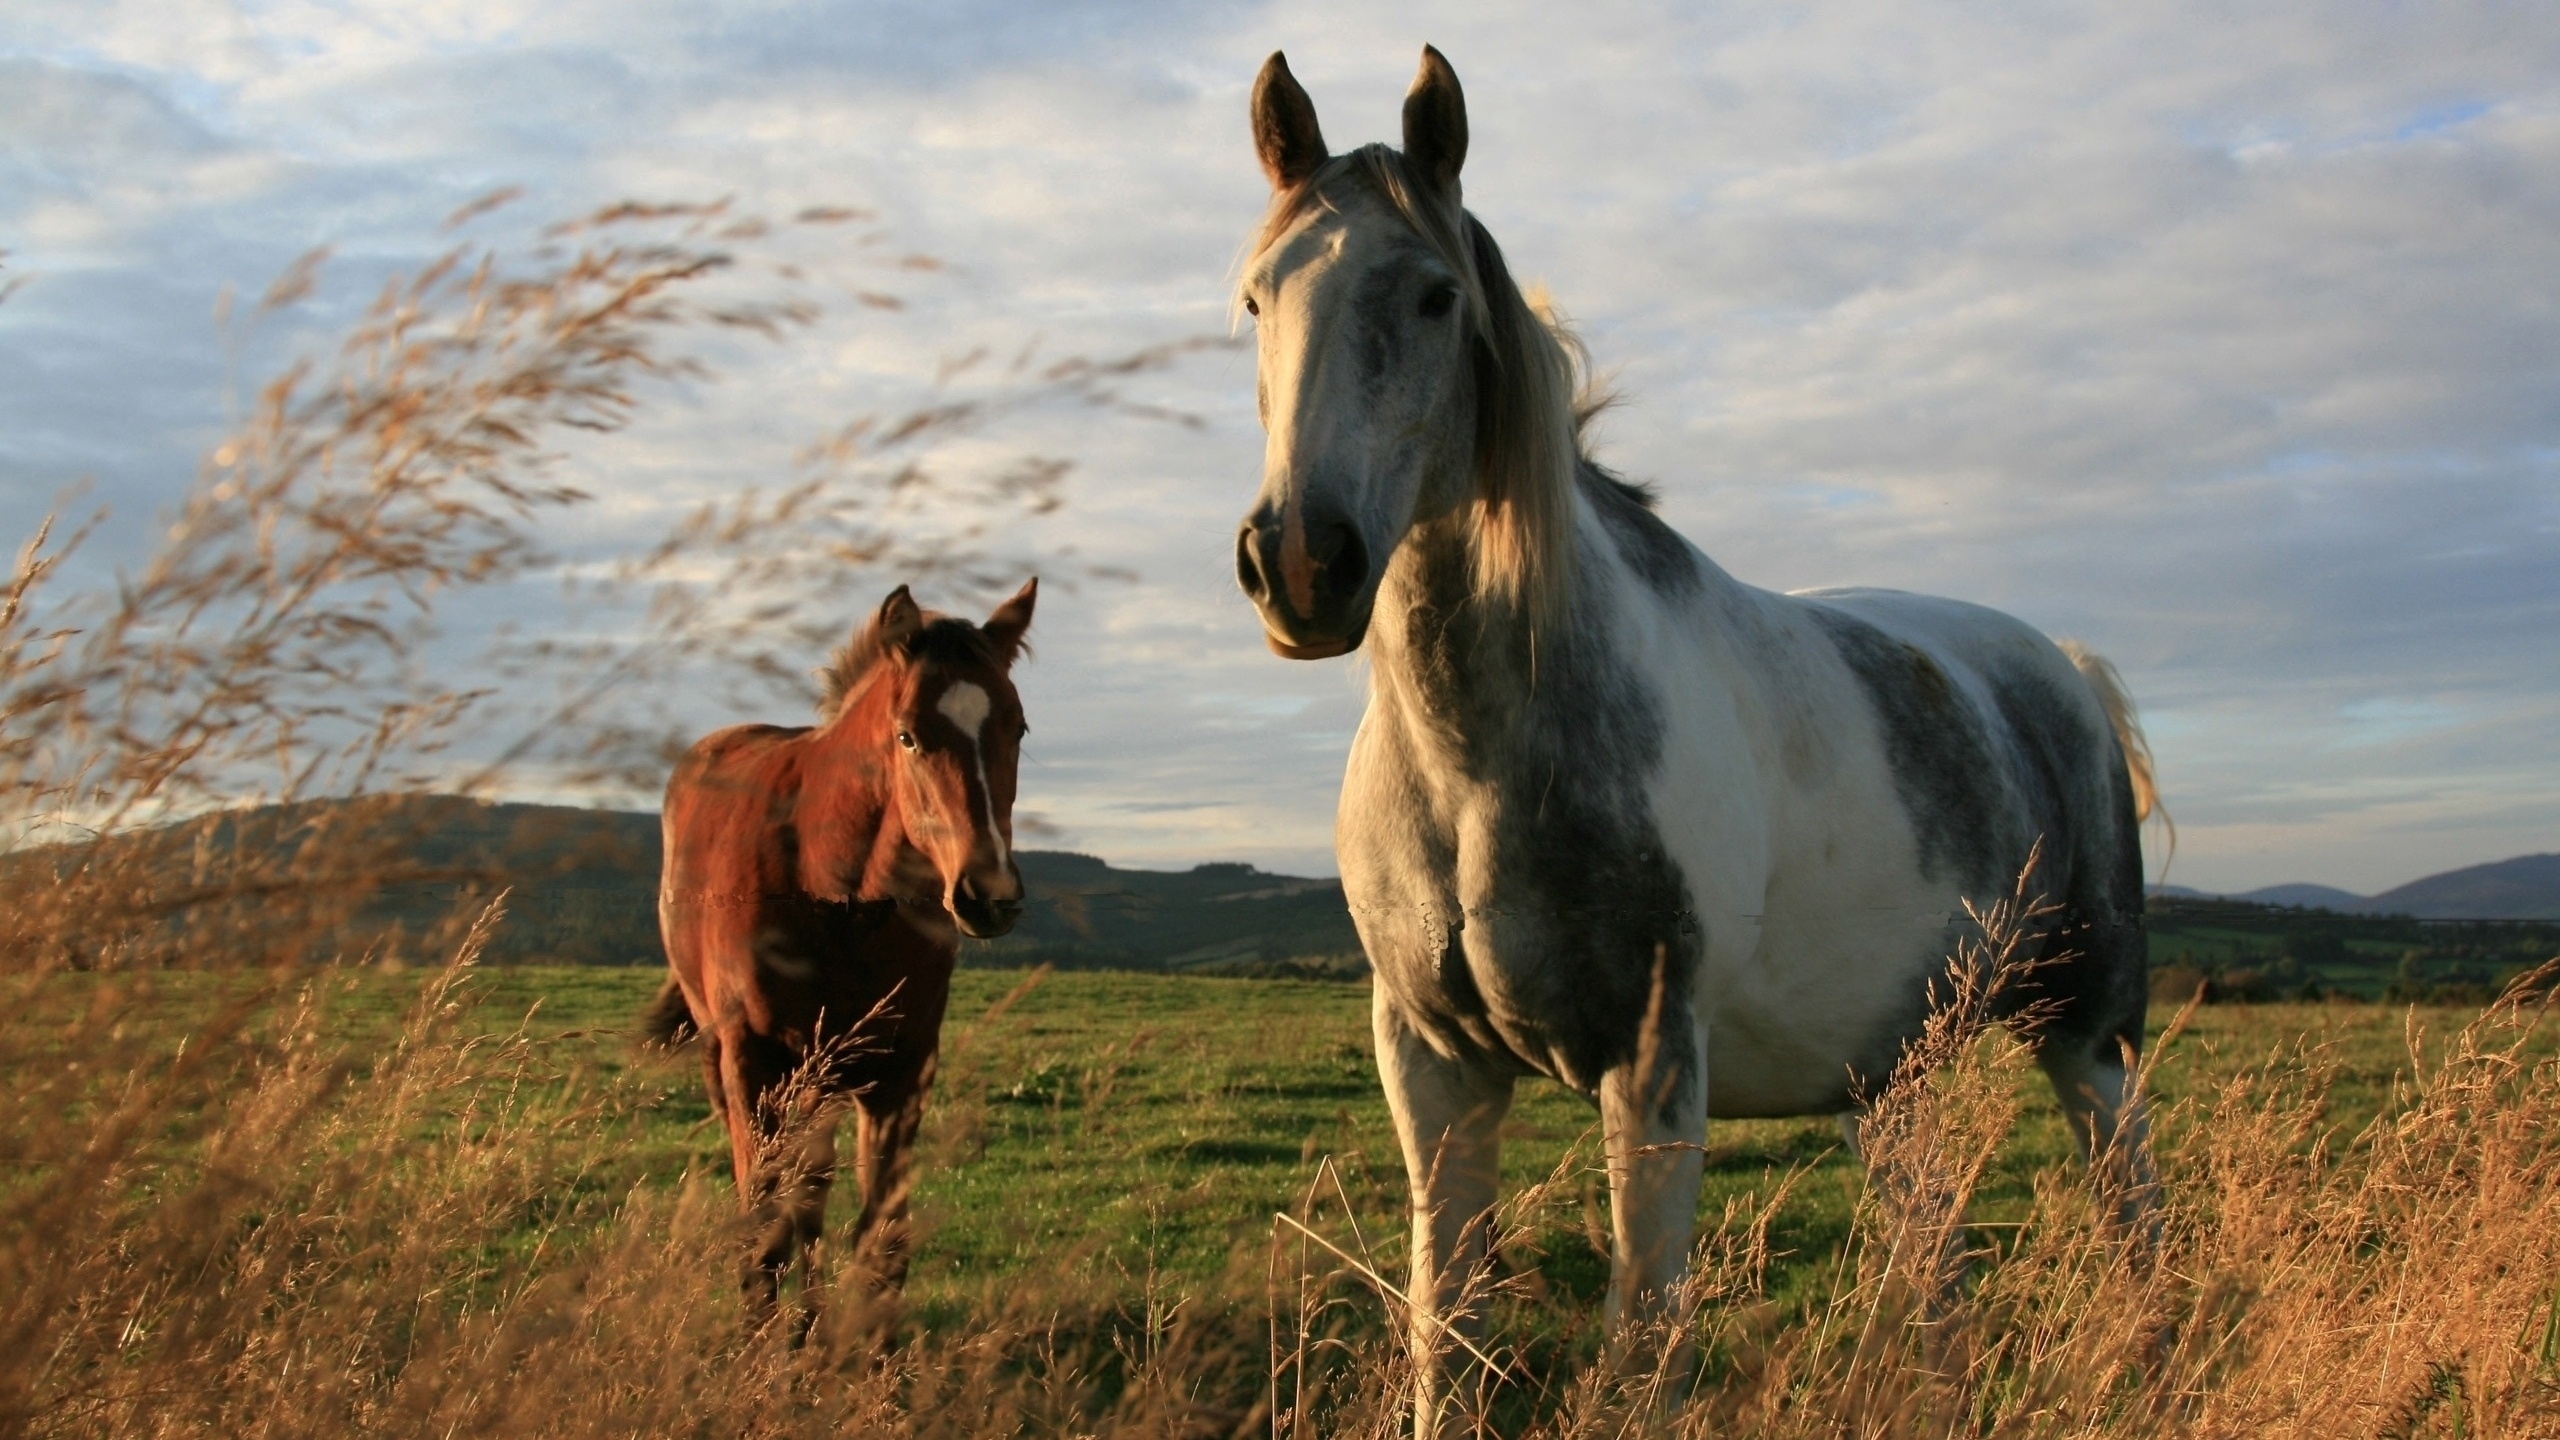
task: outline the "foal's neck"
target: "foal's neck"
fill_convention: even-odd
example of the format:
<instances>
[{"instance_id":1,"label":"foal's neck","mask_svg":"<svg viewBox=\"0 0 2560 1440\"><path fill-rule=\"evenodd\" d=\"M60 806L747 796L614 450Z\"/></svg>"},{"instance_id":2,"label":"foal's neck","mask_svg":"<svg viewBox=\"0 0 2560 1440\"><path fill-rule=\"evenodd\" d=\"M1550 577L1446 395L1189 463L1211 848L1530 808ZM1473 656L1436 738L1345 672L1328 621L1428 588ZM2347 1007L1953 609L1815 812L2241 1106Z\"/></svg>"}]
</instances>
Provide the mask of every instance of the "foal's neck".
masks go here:
<instances>
[{"instance_id":1,"label":"foal's neck","mask_svg":"<svg viewBox=\"0 0 2560 1440\"><path fill-rule=\"evenodd\" d=\"M894 743L887 699L891 687L874 683L861 686L846 698L836 716L809 733L796 817L800 880L808 893L831 901L909 900L916 887L911 873L923 858L908 841L899 817L889 771Z\"/></svg>"}]
</instances>

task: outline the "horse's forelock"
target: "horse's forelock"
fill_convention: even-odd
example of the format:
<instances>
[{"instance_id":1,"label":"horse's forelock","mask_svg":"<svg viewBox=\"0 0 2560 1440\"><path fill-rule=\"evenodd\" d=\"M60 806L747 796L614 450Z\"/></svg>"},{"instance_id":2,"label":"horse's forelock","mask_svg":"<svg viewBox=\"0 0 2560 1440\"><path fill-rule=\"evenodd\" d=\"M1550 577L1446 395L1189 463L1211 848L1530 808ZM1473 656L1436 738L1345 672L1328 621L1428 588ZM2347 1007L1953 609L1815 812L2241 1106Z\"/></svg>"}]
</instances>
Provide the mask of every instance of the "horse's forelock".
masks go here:
<instances>
[{"instance_id":1,"label":"horse's forelock","mask_svg":"<svg viewBox=\"0 0 2560 1440\"><path fill-rule=\"evenodd\" d=\"M1479 359L1478 502L1469 532L1478 586L1486 593L1521 606L1539 623L1560 618L1571 583L1573 486L1580 465L1580 429L1607 404L1607 397L1583 384L1578 342L1556 318L1522 294L1491 236L1452 193L1440 194L1413 175L1400 151L1374 143L1325 161L1305 182L1278 194L1248 250L1249 264L1342 183L1365 184L1383 198L1460 282L1475 328Z\"/></svg>"},{"instance_id":2,"label":"horse's forelock","mask_svg":"<svg viewBox=\"0 0 2560 1440\"><path fill-rule=\"evenodd\" d=\"M818 711L822 720L834 720L863 681L885 661L972 663L1004 668L1005 660L996 642L977 625L961 617L926 610L918 629L902 645L885 643L875 624L867 624L832 654L817 673L822 688Z\"/></svg>"}]
</instances>

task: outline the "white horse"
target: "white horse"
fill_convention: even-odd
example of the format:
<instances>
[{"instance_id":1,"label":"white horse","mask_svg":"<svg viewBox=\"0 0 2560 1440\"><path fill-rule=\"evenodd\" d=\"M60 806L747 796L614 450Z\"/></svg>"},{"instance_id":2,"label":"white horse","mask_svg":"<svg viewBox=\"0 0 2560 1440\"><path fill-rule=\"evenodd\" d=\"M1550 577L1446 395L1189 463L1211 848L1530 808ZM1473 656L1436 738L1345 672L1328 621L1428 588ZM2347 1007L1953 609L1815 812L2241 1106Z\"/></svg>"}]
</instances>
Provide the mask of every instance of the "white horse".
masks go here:
<instances>
[{"instance_id":1,"label":"white horse","mask_svg":"<svg viewBox=\"0 0 2560 1440\"><path fill-rule=\"evenodd\" d=\"M2032 1038L2085 1154L2125 1155L2109 1200L2117 1220L2139 1218L2154 1187L2127 1065L2142 1040L2147 980L2138 825L2151 803L2148 755L2110 670L2001 613L1953 601L1871 589L1775 594L1736 581L1654 515L1649 492L1616 479L1581 452L1575 346L1522 298L1493 240L1459 200L1468 129L1458 79L1429 47L1403 110L1403 145L1329 155L1310 100L1275 52L1251 99L1253 134L1275 197L1243 268L1239 303L1257 319L1259 403L1268 438L1262 487L1237 539L1238 575L1279 655L1306 660L1370 648L1370 701L1349 757L1336 831L1342 877L1374 974L1375 1055L1408 1165L1414 1211L1411 1292L1422 1435L1454 1425L1449 1373L1483 1321L1473 1287L1496 1194L1498 1129L1520 1075L1549 1075L1599 1102L1612 1190L1611 1327L1656 1316L1686 1273L1707 1118L1848 1113L1919 1031L1971 898L2005 896L2041 837L2037 886L2062 908L2021 1001L2038 1007Z\"/></svg>"}]
</instances>

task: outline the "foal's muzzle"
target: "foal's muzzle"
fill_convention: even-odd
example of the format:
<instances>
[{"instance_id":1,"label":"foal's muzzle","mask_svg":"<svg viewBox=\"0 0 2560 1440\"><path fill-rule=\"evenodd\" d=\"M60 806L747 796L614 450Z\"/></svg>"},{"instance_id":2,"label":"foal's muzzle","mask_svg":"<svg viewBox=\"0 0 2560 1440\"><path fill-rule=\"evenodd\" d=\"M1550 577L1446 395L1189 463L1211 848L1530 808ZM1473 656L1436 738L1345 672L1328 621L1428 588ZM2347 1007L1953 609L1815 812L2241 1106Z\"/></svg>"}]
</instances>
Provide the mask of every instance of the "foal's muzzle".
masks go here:
<instances>
[{"instance_id":1,"label":"foal's muzzle","mask_svg":"<svg viewBox=\"0 0 2560 1440\"><path fill-rule=\"evenodd\" d=\"M1007 934L1019 919L1024 903L1024 890L1018 869L1010 860L1004 866L966 870L952 883L945 903L961 931L972 938L987 939Z\"/></svg>"},{"instance_id":2,"label":"foal's muzzle","mask_svg":"<svg viewBox=\"0 0 2560 1440\"><path fill-rule=\"evenodd\" d=\"M1358 528L1346 519L1313 505L1301 509L1301 532L1292 536L1285 514L1267 503L1252 511L1238 532L1236 558L1239 585L1260 610L1270 649L1288 659L1320 659L1356 650L1364 638L1374 598L1370 557Z\"/></svg>"}]
</instances>

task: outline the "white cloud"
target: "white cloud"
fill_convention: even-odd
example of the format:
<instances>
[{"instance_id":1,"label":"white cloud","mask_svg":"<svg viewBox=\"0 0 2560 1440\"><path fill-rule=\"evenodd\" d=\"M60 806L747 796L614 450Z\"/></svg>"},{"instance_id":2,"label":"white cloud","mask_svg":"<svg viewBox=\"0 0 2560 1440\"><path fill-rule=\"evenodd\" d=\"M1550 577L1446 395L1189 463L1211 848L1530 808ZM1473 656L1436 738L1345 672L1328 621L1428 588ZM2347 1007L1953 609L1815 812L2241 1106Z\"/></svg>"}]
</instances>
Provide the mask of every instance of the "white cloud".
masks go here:
<instances>
[{"instance_id":1,"label":"white cloud","mask_svg":"<svg viewBox=\"0 0 2560 1440\"><path fill-rule=\"evenodd\" d=\"M440 216L483 189L519 182L547 214L626 195L735 195L750 209L861 202L956 271L798 353L730 355L744 370L609 448L615 534L698 495L769 478L816 428L920 377L919 357L1023 343L1096 353L1223 325L1227 268L1263 200L1241 119L1253 67L1285 45L1337 148L1392 134L1419 40L1453 57L1472 100L1468 194L1523 274L1546 279L1632 396L1607 427L1609 460L1664 485L1667 514L1738 575L1764 584L1889 583L1994 602L2113 653L2150 709L2185 838L2178 879L2219 888L2313 878L2365 889L2553 843L2560 822L2560 323L2560 16L2483 8L2117 6L2069 15L1959 12L1883 1L1794 7L1258 6L952 4L227 6L159 1L0 22L0 246L33 282L0 316L0 517L20 527L80 472L133 515L165 500L222 418L223 355L205 317L225 280L253 288L311 243L339 243L352 288L430 251ZM1227 538L1259 465L1248 358L1220 353L1156 384L1204 430L1043 415L1013 438L1082 458L1081 491L1052 538L1144 575L1044 602L1026 799L1080 844L1120 858L1324 864L1338 763L1360 705L1356 666L1286 666L1265 654L1228 576Z\"/></svg>"}]
</instances>

